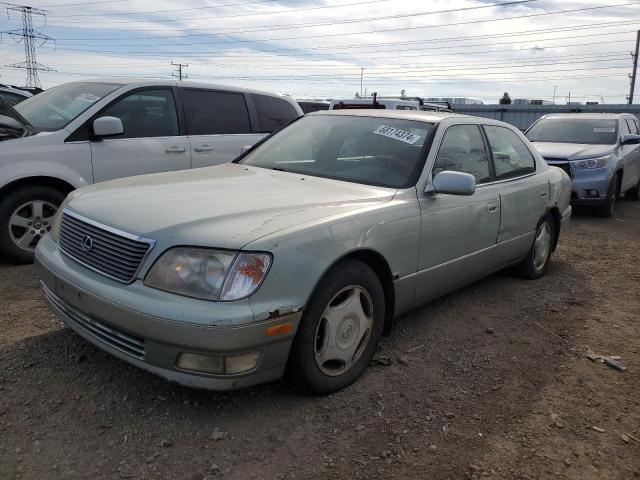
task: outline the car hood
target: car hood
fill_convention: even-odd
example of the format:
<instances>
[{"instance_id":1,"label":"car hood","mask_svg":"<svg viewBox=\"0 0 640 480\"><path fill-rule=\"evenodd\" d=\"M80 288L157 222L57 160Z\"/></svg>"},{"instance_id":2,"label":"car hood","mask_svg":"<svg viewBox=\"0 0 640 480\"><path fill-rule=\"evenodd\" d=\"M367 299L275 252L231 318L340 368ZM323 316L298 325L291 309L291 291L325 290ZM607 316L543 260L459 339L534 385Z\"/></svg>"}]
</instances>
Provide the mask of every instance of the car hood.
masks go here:
<instances>
[{"instance_id":1,"label":"car hood","mask_svg":"<svg viewBox=\"0 0 640 480\"><path fill-rule=\"evenodd\" d=\"M295 225L317 221L391 200L397 190L234 164L224 164L206 168L126 178L85 187L71 194L65 207L93 220L121 230L172 245L197 245L224 248L239 248L261 237Z\"/></svg>"},{"instance_id":2,"label":"car hood","mask_svg":"<svg viewBox=\"0 0 640 480\"><path fill-rule=\"evenodd\" d=\"M540 154L547 159L558 159L577 160L585 158L593 158L611 154L615 149L615 145L574 144L570 143L535 142L533 144Z\"/></svg>"}]
</instances>

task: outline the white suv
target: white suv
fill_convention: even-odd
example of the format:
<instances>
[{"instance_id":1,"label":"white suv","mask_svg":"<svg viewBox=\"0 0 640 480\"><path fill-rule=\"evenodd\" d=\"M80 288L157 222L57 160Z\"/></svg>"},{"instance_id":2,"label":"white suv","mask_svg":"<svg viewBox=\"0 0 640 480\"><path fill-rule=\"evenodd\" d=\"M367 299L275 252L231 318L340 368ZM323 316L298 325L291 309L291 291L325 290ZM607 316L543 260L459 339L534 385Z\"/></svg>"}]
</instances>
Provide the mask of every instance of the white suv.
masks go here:
<instances>
[{"instance_id":1,"label":"white suv","mask_svg":"<svg viewBox=\"0 0 640 480\"><path fill-rule=\"evenodd\" d=\"M70 191L88 184L129 176L202 167L228 162L239 156L245 147L253 145L270 133L303 114L296 102L285 96L224 86L174 81L142 81L120 82L108 80L97 80L63 84L32 97L12 107L0 99L0 165L0 254L19 262L30 262L38 239L48 231L58 206Z\"/></svg>"}]
</instances>

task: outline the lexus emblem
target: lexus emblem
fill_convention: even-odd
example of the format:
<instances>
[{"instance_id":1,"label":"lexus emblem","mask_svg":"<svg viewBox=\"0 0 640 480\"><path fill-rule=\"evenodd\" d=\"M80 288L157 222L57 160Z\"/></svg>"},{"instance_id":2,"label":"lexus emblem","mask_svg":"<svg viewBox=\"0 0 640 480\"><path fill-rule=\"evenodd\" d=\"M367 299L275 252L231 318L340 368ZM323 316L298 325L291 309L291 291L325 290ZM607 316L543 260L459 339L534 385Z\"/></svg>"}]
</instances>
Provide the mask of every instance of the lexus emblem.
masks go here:
<instances>
[{"instance_id":1,"label":"lexus emblem","mask_svg":"<svg viewBox=\"0 0 640 480\"><path fill-rule=\"evenodd\" d=\"M93 246L93 240L89 235L85 235L82 239L81 244L81 248L86 252L88 252L92 250Z\"/></svg>"}]
</instances>

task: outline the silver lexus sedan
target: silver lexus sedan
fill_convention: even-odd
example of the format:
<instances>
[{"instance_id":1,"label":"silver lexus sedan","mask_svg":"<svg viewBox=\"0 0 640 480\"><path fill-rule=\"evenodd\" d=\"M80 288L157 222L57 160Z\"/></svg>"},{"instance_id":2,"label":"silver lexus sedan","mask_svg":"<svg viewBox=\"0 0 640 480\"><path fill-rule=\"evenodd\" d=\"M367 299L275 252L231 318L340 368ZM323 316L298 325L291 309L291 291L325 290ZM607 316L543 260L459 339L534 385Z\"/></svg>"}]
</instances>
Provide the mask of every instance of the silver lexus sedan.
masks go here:
<instances>
[{"instance_id":1,"label":"silver lexus sedan","mask_svg":"<svg viewBox=\"0 0 640 480\"><path fill-rule=\"evenodd\" d=\"M365 371L381 336L389 334L394 318L413 307L504 268L515 267L529 280L542 276L570 214L570 180L565 172L548 166L523 135L512 126L493 120L451 114L408 111L354 110L316 113L301 118L251 149L233 163L201 169L128 178L85 187L71 193L60 208L51 232L37 245L36 260L45 298L58 316L79 335L100 348L136 366L187 386L228 390L277 379L287 373L299 384L314 393L328 393L348 386Z\"/></svg>"}]
</instances>

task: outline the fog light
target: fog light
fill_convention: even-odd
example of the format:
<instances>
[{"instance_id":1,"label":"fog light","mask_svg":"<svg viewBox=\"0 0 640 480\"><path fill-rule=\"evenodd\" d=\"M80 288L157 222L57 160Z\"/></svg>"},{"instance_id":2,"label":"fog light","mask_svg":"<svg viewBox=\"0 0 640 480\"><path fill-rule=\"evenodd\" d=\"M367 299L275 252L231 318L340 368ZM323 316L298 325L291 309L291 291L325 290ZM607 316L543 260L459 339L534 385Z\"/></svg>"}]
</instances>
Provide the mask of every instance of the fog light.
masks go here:
<instances>
[{"instance_id":1,"label":"fog light","mask_svg":"<svg viewBox=\"0 0 640 480\"><path fill-rule=\"evenodd\" d=\"M599 197L599 191L596 189L591 189L587 192L590 197L595 198Z\"/></svg>"},{"instance_id":2,"label":"fog light","mask_svg":"<svg viewBox=\"0 0 640 480\"><path fill-rule=\"evenodd\" d=\"M234 356L225 357L225 375L232 375L247 372L256 368L260 356L260 352L253 352L251 353Z\"/></svg>"},{"instance_id":3,"label":"fog light","mask_svg":"<svg viewBox=\"0 0 640 480\"><path fill-rule=\"evenodd\" d=\"M224 374L224 357L212 356L199 354L185 353L181 353L176 364L177 367L184 370L188 370L205 373L218 374Z\"/></svg>"}]
</instances>

